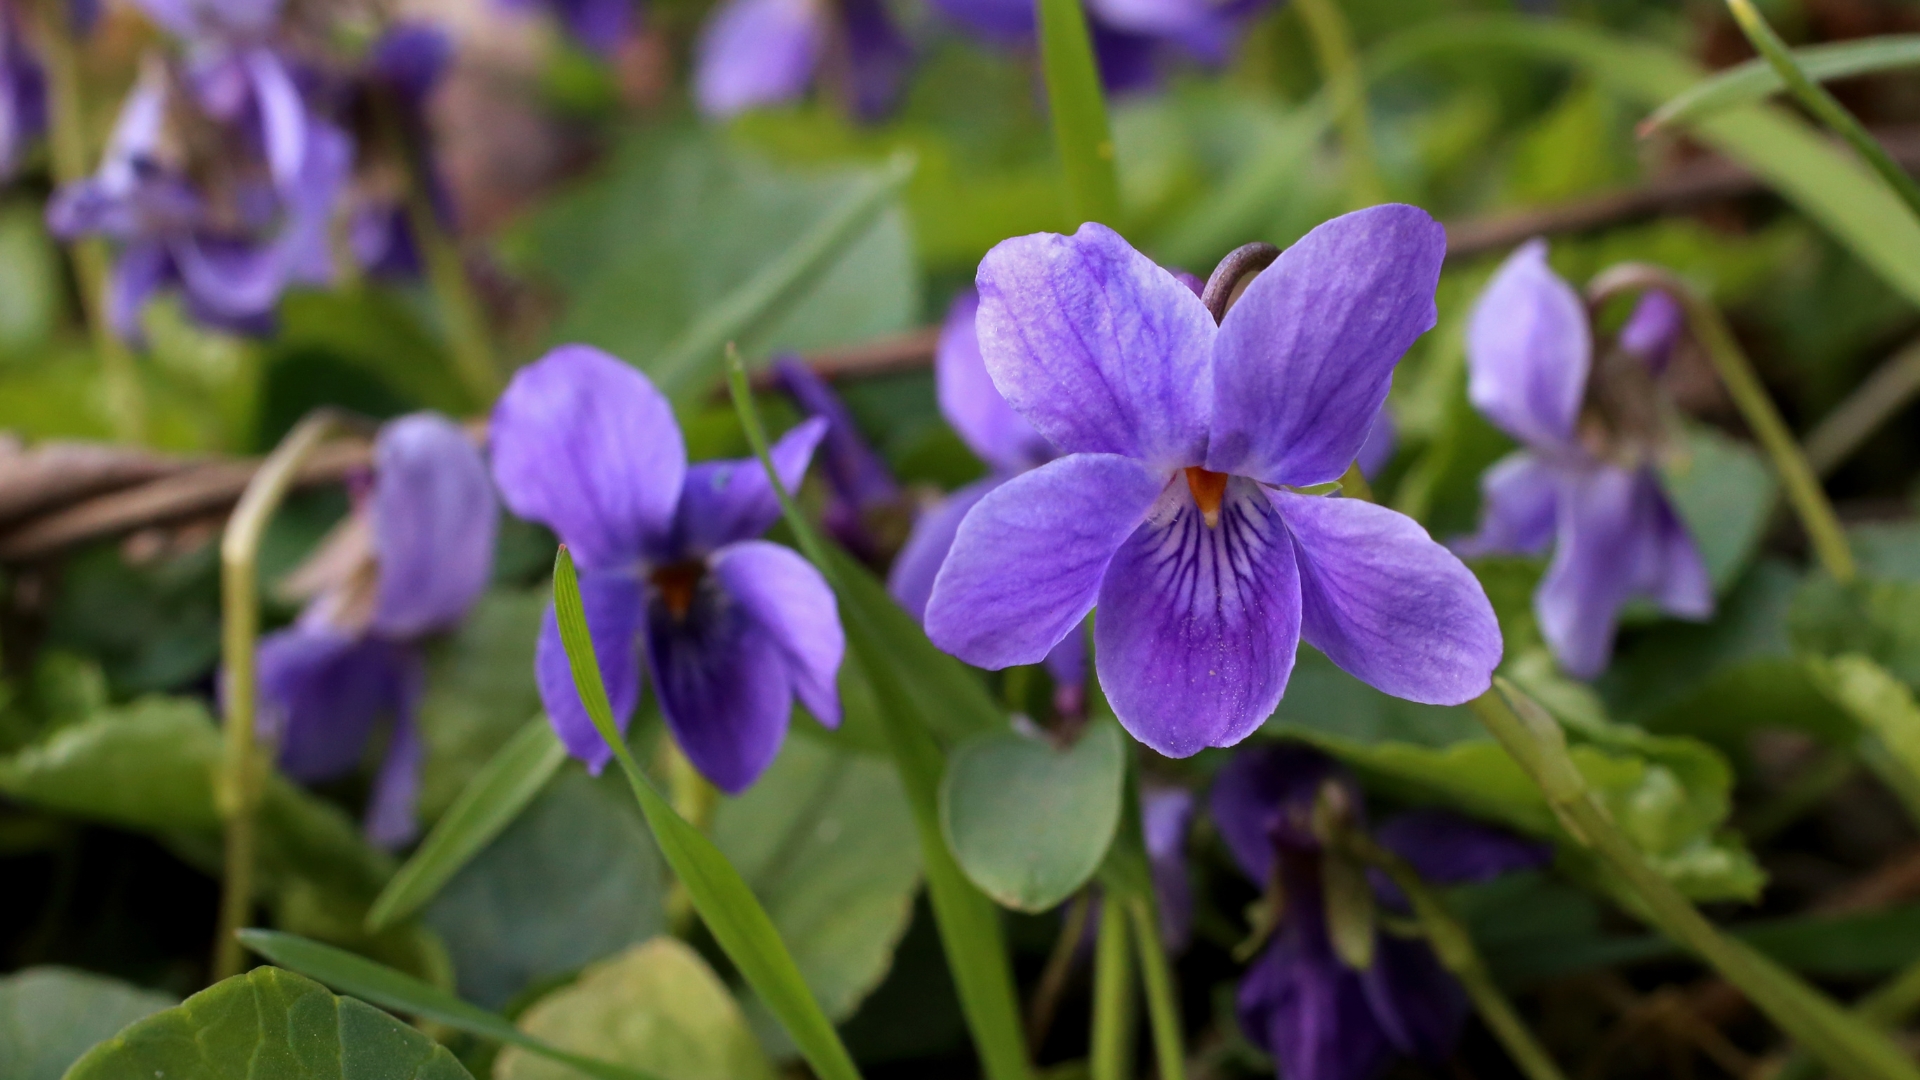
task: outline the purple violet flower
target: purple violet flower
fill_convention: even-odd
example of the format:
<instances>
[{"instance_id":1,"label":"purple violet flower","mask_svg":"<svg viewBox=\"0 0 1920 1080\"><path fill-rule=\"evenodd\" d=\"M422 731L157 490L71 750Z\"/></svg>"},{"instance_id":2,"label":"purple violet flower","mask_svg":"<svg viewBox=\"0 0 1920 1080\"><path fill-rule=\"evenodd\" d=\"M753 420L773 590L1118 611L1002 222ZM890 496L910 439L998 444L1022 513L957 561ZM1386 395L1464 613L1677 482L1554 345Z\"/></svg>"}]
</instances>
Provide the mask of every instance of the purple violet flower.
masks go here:
<instances>
[{"instance_id":1,"label":"purple violet flower","mask_svg":"<svg viewBox=\"0 0 1920 1080\"><path fill-rule=\"evenodd\" d=\"M1326 853L1312 825L1315 801L1326 784L1338 785L1358 813L1361 793L1343 768L1319 751L1294 743L1262 745L1242 751L1221 771L1212 791L1210 808L1222 837L1242 870L1281 906L1273 937L1243 978L1238 997L1239 1022L1246 1038L1275 1058L1279 1075L1291 1080L1368 1080L1398 1055L1439 1062L1450 1054L1468 1012L1466 996L1424 943L1375 930L1372 962L1364 968L1352 968L1332 946L1323 884ZM1440 885L1475 882L1546 863L1551 849L1444 811L1428 810L1392 819L1374 832L1376 841L1410 861L1424 878ZM1373 878L1379 902L1405 913L1404 897Z\"/></svg>"},{"instance_id":2,"label":"purple violet flower","mask_svg":"<svg viewBox=\"0 0 1920 1080\"><path fill-rule=\"evenodd\" d=\"M1160 83L1161 69L1170 54L1182 55L1214 67L1226 64L1235 33L1249 15L1264 5L1266 0L1230 0L1224 4L1207 0L1092 0L1086 5L1090 35L1105 88L1118 93L1153 89ZM1035 0L933 0L936 9L966 30L989 43L1007 47L1030 47L1035 38Z\"/></svg>"},{"instance_id":3,"label":"purple violet flower","mask_svg":"<svg viewBox=\"0 0 1920 1080\"><path fill-rule=\"evenodd\" d=\"M293 284L326 284L334 277L328 230L351 169L352 141L342 130L310 113L276 54L264 46L227 53L196 69L189 101L202 108L188 122L207 124L214 138L264 166L265 177L252 176L246 160L211 163L227 183L215 189L197 183L178 150L184 141L169 131L169 112L182 111L176 77L163 63L150 62L122 108L99 172L58 191L46 210L49 229L64 240L97 234L119 245L110 280L109 319L118 334L129 341L140 339L139 314L146 300L163 289L179 288L191 314L204 323L241 332L264 332L283 289Z\"/></svg>"},{"instance_id":4,"label":"purple violet flower","mask_svg":"<svg viewBox=\"0 0 1920 1080\"><path fill-rule=\"evenodd\" d=\"M459 425L437 414L419 413L384 424L377 441L371 487L327 548L308 564L315 596L295 623L260 640L257 657L262 730L277 746L281 768L296 781L316 782L351 773L359 764L380 717L389 716L394 726L366 815L366 832L376 844L396 848L411 839L422 749L414 720L424 674L419 642L460 622L491 577L498 509L482 455Z\"/></svg>"},{"instance_id":5,"label":"purple violet flower","mask_svg":"<svg viewBox=\"0 0 1920 1080\"><path fill-rule=\"evenodd\" d=\"M637 0L502 0L503 6L514 10L544 9L553 15L572 38L588 51L603 59L612 57L641 22L641 9Z\"/></svg>"},{"instance_id":6,"label":"purple violet flower","mask_svg":"<svg viewBox=\"0 0 1920 1080\"><path fill-rule=\"evenodd\" d=\"M1089 223L1073 236L1038 234L1001 242L980 264L977 330L987 369L1009 405L1065 455L1003 483L968 511L934 583L925 618L931 640L963 660L989 669L1038 662L1097 605L1095 665L1117 717L1136 738L1169 757L1236 743L1261 724L1281 699L1302 636L1350 674L1390 694L1430 704L1458 704L1486 690L1503 646L1492 607L1471 571L1413 521L1382 506L1296 491L1337 479L1356 460L1402 353L1437 320L1433 297L1445 244L1441 227L1417 207L1390 204L1346 215L1315 228L1256 277L1219 324L1190 289L1102 225Z\"/></svg>"},{"instance_id":7,"label":"purple violet flower","mask_svg":"<svg viewBox=\"0 0 1920 1080\"><path fill-rule=\"evenodd\" d=\"M1468 330L1469 397L1477 408L1524 446L1493 466L1481 480L1485 514L1479 533L1456 546L1464 554L1542 554L1551 544L1555 554L1533 602L1543 636L1564 669L1589 679L1607 668L1621 608L1632 598L1647 597L1672 616L1698 620L1712 616L1713 588L1698 548L1664 493L1655 472L1656 433L1635 431L1612 414L1615 395L1597 394L1592 334L1587 311L1577 292L1548 267L1546 244L1536 239L1512 253L1476 304ZM1648 387L1647 371L1657 372L1681 327L1677 305L1662 293L1645 296L1620 336L1627 386Z\"/></svg>"},{"instance_id":8,"label":"purple violet flower","mask_svg":"<svg viewBox=\"0 0 1920 1080\"><path fill-rule=\"evenodd\" d=\"M735 795L750 786L773 760L785 738L794 698L828 728L839 725L840 712L835 679L845 648L834 596L817 569L790 549L757 538L781 513L766 471L754 460L689 463L670 405L643 374L596 348L568 344L520 370L496 406L492 423L494 475L510 510L554 529L577 561L585 613L616 720L623 731L640 695L642 654L666 721L690 761L720 789ZM549 610L538 647L535 676L551 722L567 749L597 773L612 755L580 705L554 616ZM787 432L770 451L784 485L797 486L827 425L816 417Z\"/></svg>"},{"instance_id":9,"label":"purple violet flower","mask_svg":"<svg viewBox=\"0 0 1920 1080\"><path fill-rule=\"evenodd\" d=\"M709 16L696 45L694 95L701 112L713 117L729 117L749 109L797 102L824 72L842 93L854 115L865 120L879 119L894 105L912 60L912 49L888 13L882 0L724 0Z\"/></svg>"}]
</instances>

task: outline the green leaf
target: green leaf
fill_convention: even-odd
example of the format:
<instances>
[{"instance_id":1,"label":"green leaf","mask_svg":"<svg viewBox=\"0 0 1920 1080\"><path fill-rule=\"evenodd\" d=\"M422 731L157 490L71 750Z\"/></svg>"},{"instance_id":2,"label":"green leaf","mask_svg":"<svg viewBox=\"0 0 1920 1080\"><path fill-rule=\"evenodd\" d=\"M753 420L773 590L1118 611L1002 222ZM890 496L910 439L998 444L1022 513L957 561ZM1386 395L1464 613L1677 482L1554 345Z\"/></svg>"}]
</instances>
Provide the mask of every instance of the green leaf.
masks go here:
<instances>
[{"instance_id":1,"label":"green leaf","mask_svg":"<svg viewBox=\"0 0 1920 1080\"><path fill-rule=\"evenodd\" d=\"M527 269L558 284L568 303L553 340L592 343L642 368L675 401L694 399L719 380L721 347L731 340L756 359L775 349L807 349L857 341L909 328L919 316L919 278L904 220L894 206L896 193L913 169L911 158L897 158L877 170L845 170L836 175L795 175L730 148L715 130L683 130L633 137L620 147L603 179L565 196L533 218L517 244Z\"/></svg>"},{"instance_id":2,"label":"green leaf","mask_svg":"<svg viewBox=\"0 0 1920 1080\"><path fill-rule=\"evenodd\" d=\"M340 999L343 1009L348 1005L366 1008L353 998L436 1022L464 1032L525 1049L566 1064L600 1080L655 1080L643 1071L563 1050L521 1031L501 1017L463 1001L444 990L350 952L290 934L255 929L238 932L247 948L286 968L300 973L299 982L312 986L303 976L323 982L353 997ZM259 968L243 979L269 972L282 976L290 974L271 968ZM237 981L231 978L213 989ZM353 1073L341 1079L357 1078Z\"/></svg>"},{"instance_id":3,"label":"green leaf","mask_svg":"<svg viewBox=\"0 0 1920 1080\"><path fill-rule=\"evenodd\" d=\"M471 1080L450 1052L426 1036L363 1002L334 996L317 983L290 972L268 967L222 981L175 1006L139 1021L87 1054L67 1074L67 1080L246 1080L269 1076L277 1080Z\"/></svg>"},{"instance_id":4,"label":"green leaf","mask_svg":"<svg viewBox=\"0 0 1920 1080\"><path fill-rule=\"evenodd\" d=\"M447 944L462 995L488 1007L503 1008L527 989L662 933L665 929L666 868L648 830L617 781L590 778L582 768L570 767L560 772L517 819L454 876L427 910L427 922Z\"/></svg>"},{"instance_id":5,"label":"green leaf","mask_svg":"<svg viewBox=\"0 0 1920 1080\"><path fill-rule=\"evenodd\" d=\"M1767 463L1750 447L1702 426L1688 425L1684 452L1663 462L1661 484L1698 547L1716 591L1724 593L1735 582L1751 560L1776 504L1777 486Z\"/></svg>"},{"instance_id":6,"label":"green leaf","mask_svg":"<svg viewBox=\"0 0 1920 1080\"><path fill-rule=\"evenodd\" d=\"M1862 577L1844 586L1822 575L1808 577L1795 597L1789 615L1789 629L1796 649L1819 657L1856 653L1872 660L1910 686L1920 686L1920 583Z\"/></svg>"},{"instance_id":7,"label":"green leaf","mask_svg":"<svg viewBox=\"0 0 1920 1080\"><path fill-rule=\"evenodd\" d=\"M737 1003L699 955L676 939L661 936L584 970L578 980L538 1001L519 1018L520 1029L553 1046L640 1069L662 1080L773 1080L774 1072L748 1028ZM517 1048L507 1048L496 1061L493 1080L574 1080L571 1069Z\"/></svg>"},{"instance_id":8,"label":"green leaf","mask_svg":"<svg viewBox=\"0 0 1920 1080\"><path fill-rule=\"evenodd\" d=\"M720 804L711 827L713 842L739 871L767 911L821 1008L836 1022L849 1017L887 973L894 950L910 922L921 862L909 811L899 780L886 762L835 750L821 742L790 739L768 771L743 795ZM747 1012L764 1037L772 1034L763 1004L750 999Z\"/></svg>"},{"instance_id":9,"label":"green leaf","mask_svg":"<svg viewBox=\"0 0 1920 1080\"><path fill-rule=\"evenodd\" d=\"M515 736L531 726L527 719L543 710L533 672L537 641L549 598L544 587L494 590L485 593L454 632L434 644L429 656L425 691L418 710L418 722L426 746L417 811L425 821L443 816L473 781ZM553 553L550 546L535 553L537 571L543 578Z\"/></svg>"},{"instance_id":10,"label":"green leaf","mask_svg":"<svg viewBox=\"0 0 1920 1080\"><path fill-rule=\"evenodd\" d=\"M791 1039L822 1080L857 1080L859 1073L828 1018L823 1013L773 923L739 873L705 835L685 821L654 789L621 739L607 699L587 625L572 559L564 545L557 556L554 583L556 618L580 697L595 725L620 761L657 843L687 891L706 926L745 979L782 1023Z\"/></svg>"},{"instance_id":11,"label":"green leaf","mask_svg":"<svg viewBox=\"0 0 1920 1080\"><path fill-rule=\"evenodd\" d=\"M1920 707L1911 688L1868 657L1856 653L1830 657L1807 656L1806 663L1817 685L1860 724L1861 729L1873 733L1910 777L1920 777Z\"/></svg>"},{"instance_id":12,"label":"green leaf","mask_svg":"<svg viewBox=\"0 0 1920 1080\"><path fill-rule=\"evenodd\" d=\"M0 979L0 1075L13 1080L59 1080L75 1062L93 1046L141 1018L176 1004L178 999L105 977L63 967L32 967Z\"/></svg>"},{"instance_id":13,"label":"green leaf","mask_svg":"<svg viewBox=\"0 0 1920 1080\"><path fill-rule=\"evenodd\" d=\"M1117 723L1094 723L1074 746L1061 751L1039 738L1012 732L982 734L958 746L951 755L941 789L941 822L950 847L972 881L1002 905L1035 913L1055 907L1088 881L1101 865L1120 819L1125 771L1124 740Z\"/></svg>"},{"instance_id":14,"label":"green leaf","mask_svg":"<svg viewBox=\"0 0 1920 1080\"><path fill-rule=\"evenodd\" d=\"M379 895L369 911L366 924L374 932L405 919L424 907L460 870L515 820L565 762L566 753L544 715L535 716L482 768Z\"/></svg>"},{"instance_id":15,"label":"green leaf","mask_svg":"<svg viewBox=\"0 0 1920 1080\"><path fill-rule=\"evenodd\" d=\"M1069 231L1090 220L1113 226L1118 225L1119 197L1113 140L1106 112L1104 94L1081 0L1039 0L1040 48L1055 145L1064 176Z\"/></svg>"},{"instance_id":16,"label":"green leaf","mask_svg":"<svg viewBox=\"0 0 1920 1080\"><path fill-rule=\"evenodd\" d=\"M1756 58L1712 74L1659 107L1641 126L1647 132L1663 127L1694 124L1715 113L1738 106L1760 102L1785 88L1780 76L1766 58ZM1792 50L1793 59L1810 78L1825 82L1861 75L1920 67L1920 34L1882 36L1809 46Z\"/></svg>"}]
</instances>

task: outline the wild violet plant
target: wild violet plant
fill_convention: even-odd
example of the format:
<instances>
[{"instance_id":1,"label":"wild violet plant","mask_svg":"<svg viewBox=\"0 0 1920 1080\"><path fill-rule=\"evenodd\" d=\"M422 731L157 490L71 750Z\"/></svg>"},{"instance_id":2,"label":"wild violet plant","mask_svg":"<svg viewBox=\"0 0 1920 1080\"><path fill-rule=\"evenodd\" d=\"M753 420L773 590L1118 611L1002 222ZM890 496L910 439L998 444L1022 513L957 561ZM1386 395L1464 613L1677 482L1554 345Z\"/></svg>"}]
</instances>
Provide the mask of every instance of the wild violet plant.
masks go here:
<instances>
[{"instance_id":1,"label":"wild violet plant","mask_svg":"<svg viewBox=\"0 0 1920 1080\"><path fill-rule=\"evenodd\" d=\"M688 463L680 432L667 401L642 374L603 352L584 346L564 346L521 371L501 397L492 422L494 477L510 510L554 529L583 571L579 587L614 716L623 731L640 699L643 663L670 729L691 762L723 792L742 792L769 766L784 740L794 699L827 727L838 726L840 714L835 678L846 646L834 599L819 571L789 548L757 539L779 516L780 508L766 473L755 460ZM555 621L549 613L540 641L535 674L554 729L571 753L598 773L612 754L581 706ZM797 484L825 430L825 421L811 420L790 431L772 451L784 485Z\"/></svg>"},{"instance_id":2,"label":"wild violet plant","mask_svg":"<svg viewBox=\"0 0 1920 1080\"><path fill-rule=\"evenodd\" d=\"M1607 352L1596 352L1588 311L1578 294L1547 265L1543 241L1523 245L1503 265L1475 307L1468 333L1469 397L1477 408L1526 447L1497 463L1484 477L1485 518L1478 534L1456 546L1463 554L1504 553L1537 555L1552 547L1555 556L1533 602L1542 634L1566 670L1591 678L1606 668L1620 611L1630 599L1646 598L1676 617L1703 621L1714 612L1713 588L1697 546L1662 489L1656 469L1670 439L1654 384L1683 325L1677 302L1660 291L1646 294Z\"/></svg>"},{"instance_id":3,"label":"wild violet plant","mask_svg":"<svg viewBox=\"0 0 1920 1080\"><path fill-rule=\"evenodd\" d=\"M1002 242L981 264L978 330L987 368L1007 402L1065 455L1008 482L982 498L962 522L927 604L927 629L936 645L987 669L1039 661L1097 605L1094 664L1115 714L1137 740L1177 758L1243 740L1278 705L1302 637L1365 682L1400 697L1452 705L1484 693L1501 652L1500 632L1482 588L1465 567L1410 520L1373 504L1300 492L1339 479L1365 442L1400 354L1434 323L1433 293L1445 241L1437 224L1415 207L1383 206L1328 221L1279 256L1218 321L1198 296L1102 225L1086 225L1072 237L1041 235Z\"/></svg>"}]
</instances>

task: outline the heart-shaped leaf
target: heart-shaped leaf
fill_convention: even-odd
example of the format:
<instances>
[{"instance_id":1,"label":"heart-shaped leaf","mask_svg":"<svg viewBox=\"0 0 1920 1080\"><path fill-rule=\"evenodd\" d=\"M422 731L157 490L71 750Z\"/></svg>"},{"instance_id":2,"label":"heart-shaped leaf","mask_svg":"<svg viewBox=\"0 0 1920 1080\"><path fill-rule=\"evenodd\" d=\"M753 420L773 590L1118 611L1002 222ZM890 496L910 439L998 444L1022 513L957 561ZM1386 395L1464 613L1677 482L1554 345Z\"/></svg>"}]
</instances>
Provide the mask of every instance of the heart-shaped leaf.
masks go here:
<instances>
[{"instance_id":1,"label":"heart-shaped leaf","mask_svg":"<svg viewBox=\"0 0 1920 1080\"><path fill-rule=\"evenodd\" d=\"M0 1075L17 1080L58 1080L88 1049L133 1022L176 1003L173 997L106 977L59 967L33 967L0 980Z\"/></svg>"},{"instance_id":2,"label":"heart-shaped leaf","mask_svg":"<svg viewBox=\"0 0 1920 1080\"><path fill-rule=\"evenodd\" d=\"M961 745L951 756L941 792L941 824L958 862L977 886L1002 904L1023 911L1043 911L1065 900L1097 871L1114 836L1121 810L1125 747L1117 725L1099 722L1072 748L1060 751L1040 740L1005 731L976 737Z\"/></svg>"}]
</instances>

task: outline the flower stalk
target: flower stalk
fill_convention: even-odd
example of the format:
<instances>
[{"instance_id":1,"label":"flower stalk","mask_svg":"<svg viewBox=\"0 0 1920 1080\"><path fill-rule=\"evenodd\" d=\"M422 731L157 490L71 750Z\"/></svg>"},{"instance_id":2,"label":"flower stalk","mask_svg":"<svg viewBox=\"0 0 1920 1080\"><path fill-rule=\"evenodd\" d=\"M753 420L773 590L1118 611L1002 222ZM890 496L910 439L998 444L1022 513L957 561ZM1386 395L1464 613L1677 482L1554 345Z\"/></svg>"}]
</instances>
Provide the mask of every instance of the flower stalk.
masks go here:
<instances>
[{"instance_id":1,"label":"flower stalk","mask_svg":"<svg viewBox=\"0 0 1920 1080\"><path fill-rule=\"evenodd\" d=\"M90 169L80 49L72 34L67 3L47 0L33 7L33 23L47 81L48 134L52 172L58 188L83 181ZM108 418L116 437L127 442L142 442L146 429L146 403L135 356L113 330L108 316L109 256L104 240L90 237L69 244L82 309L93 346L102 366Z\"/></svg>"},{"instance_id":2,"label":"flower stalk","mask_svg":"<svg viewBox=\"0 0 1920 1080\"><path fill-rule=\"evenodd\" d=\"M1854 116L1845 109L1833 95L1805 72L1794 58L1791 50L1767 22L1750 0L1727 0L1728 8L1748 40L1773 68L1791 94L1821 122L1847 142L1901 199L1916 216L1920 218L1920 184L1897 163Z\"/></svg>"},{"instance_id":3,"label":"flower stalk","mask_svg":"<svg viewBox=\"0 0 1920 1080\"><path fill-rule=\"evenodd\" d=\"M1380 175L1371 136L1366 97L1365 80L1352 39L1351 30L1338 5L1338 0L1298 0L1297 8L1304 20L1321 72L1333 102L1334 112L1347 162L1351 203L1355 209L1387 202L1387 191Z\"/></svg>"},{"instance_id":4,"label":"flower stalk","mask_svg":"<svg viewBox=\"0 0 1920 1080\"><path fill-rule=\"evenodd\" d=\"M1774 1023L1837 1074L1867 1080L1920 1080L1920 1070L1887 1036L1748 945L1723 934L1645 860L1589 789L1569 754L1563 730L1545 710L1504 679L1496 678L1494 688L1471 703L1480 721L1534 781L1569 834L1598 857L1626 894L1638 902L1636 914L1711 966L1765 1012Z\"/></svg>"},{"instance_id":5,"label":"flower stalk","mask_svg":"<svg viewBox=\"0 0 1920 1080\"><path fill-rule=\"evenodd\" d=\"M1132 924L1155 1051L1157 1072L1160 1080L1185 1080L1185 1053L1177 987L1162 938L1152 890L1128 894L1123 900Z\"/></svg>"},{"instance_id":6,"label":"flower stalk","mask_svg":"<svg viewBox=\"0 0 1920 1080\"><path fill-rule=\"evenodd\" d=\"M222 576L223 758L215 789L216 803L225 822L223 887L212 969L212 982L242 973L245 953L236 933L248 924L254 889L257 814L269 768L267 749L256 737L257 707L256 645L259 634L258 552L265 530L306 460L339 428L340 414L322 409L302 419L255 472L225 528L220 547Z\"/></svg>"},{"instance_id":7,"label":"flower stalk","mask_svg":"<svg viewBox=\"0 0 1920 1080\"><path fill-rule=\"evenodd\" d=\"M1594 306L1618 294L1658 288L1682 301L1689 325L1746 423L1769 456L1789 502L1807 534L1816 557L1829 575L1844 585L1857 577L1857 565L1837 516L1817 476L1718 309L1686 281L1665 268L1639 263L1624 263L1600 274L1590 285L1587 298Z\"/></svg>"},{"instance_id":8,"label":"flower stalk","mask_svg":"<svg viewBox=\"0 0 1920 1080\"><path fill-rule=\"evenodd\" d=\"M1119 896L1109 891L1104 898L1095 949L1093 1005L1090 1038L1089 1074L1092 1080L1127 1080L1132 1074L1131 1052L1134 1040L1135 1001L1132 976L1128 921Z\"/></svg>"}]
</instances>

